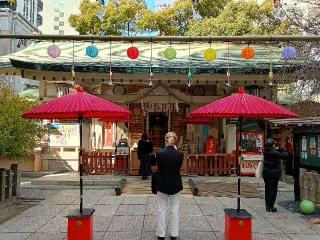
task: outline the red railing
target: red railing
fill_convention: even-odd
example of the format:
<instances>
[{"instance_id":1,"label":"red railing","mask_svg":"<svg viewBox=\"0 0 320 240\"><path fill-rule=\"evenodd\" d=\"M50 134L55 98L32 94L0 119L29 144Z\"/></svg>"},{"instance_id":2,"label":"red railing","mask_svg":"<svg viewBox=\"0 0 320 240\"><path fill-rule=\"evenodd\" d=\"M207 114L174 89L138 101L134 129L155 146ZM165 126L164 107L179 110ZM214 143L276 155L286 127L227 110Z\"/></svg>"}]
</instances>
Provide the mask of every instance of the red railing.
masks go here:
<instances>
[{"instance_id":1,"label":"red railing","mask_svg":"<svg viewBox=\"0 0 320 240\"><path fill-rule=\"evenodd\" d=\"M127 154L114 154L106 152L88 152L83 155L84 170L86 174L92 174L96 175L107 174L127 174L129 169L128 167L129 159L129 155Z\"/></svg>"},{"instance_id":2,"label":"red railing","mask_svg":"<svg viewBox=\"0 0 320 240\"><path fill-rule=\"evenodd\" d=\"M233 155L218 154L212 155L205 155L197 154L199 155L194 154L196 155L187 155L187 163L188 175L235 175L236 173L236 157Z\"/></svg>"}]
</instances>

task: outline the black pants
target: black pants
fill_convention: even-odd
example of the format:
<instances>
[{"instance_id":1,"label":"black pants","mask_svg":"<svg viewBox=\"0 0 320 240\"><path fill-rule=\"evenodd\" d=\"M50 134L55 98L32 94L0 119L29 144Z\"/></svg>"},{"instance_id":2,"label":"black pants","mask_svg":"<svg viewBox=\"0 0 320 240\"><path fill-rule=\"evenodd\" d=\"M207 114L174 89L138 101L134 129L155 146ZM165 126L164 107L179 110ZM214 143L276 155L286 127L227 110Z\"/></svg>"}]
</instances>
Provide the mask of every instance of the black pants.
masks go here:
<instances>
[{"instance_id":1,"label":"black pants","mask_svg":"<svg viewBox=\"0 0 320 240\"><path fill-rule=\"evenodd\" d=\"M266 208L273 208L276 201L278 190L278 186L279 178L278 176L274 176L273 174L268 176L267 174L263 174L263 178L265 186L265 192Z\"/></svg>"},{"instance_id":2,"label":"black pants","mask_svg":"<svg viewBox=\"0 0 320 240\"><path fill-rule=\"evenodd\" d=\"M149 154L147 155L143 155L140 160L140 167L139 171L140 175L144 177L145 178L150 175L150 156Z\"/></svg>"}]
</instances>

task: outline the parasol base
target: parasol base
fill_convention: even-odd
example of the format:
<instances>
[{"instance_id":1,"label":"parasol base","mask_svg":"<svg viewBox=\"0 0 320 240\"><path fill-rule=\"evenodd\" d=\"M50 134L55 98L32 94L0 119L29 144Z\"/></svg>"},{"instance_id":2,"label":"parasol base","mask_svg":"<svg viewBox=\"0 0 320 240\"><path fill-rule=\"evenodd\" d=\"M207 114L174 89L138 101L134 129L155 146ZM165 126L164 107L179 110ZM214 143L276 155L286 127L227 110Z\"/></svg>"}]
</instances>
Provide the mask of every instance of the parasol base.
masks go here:
<instances>
[{"instance_id":1,"label":"parasol base","mask_svg":"<svg viewBox=\"0 0 320 240\"><path fill-rule=\"evenodd\" d=\"M224 209L225 215L225 240L251 240L252 238L252 215L242 208L238 213L237 209Z\"/></svg>"},{"instance_id":2,"label":"parasol base","mask_svg":"<svg viewBox=\"0 0 320 240\"><path fill-rule=\"evenodd\" d=\"M93 240L93 214L95 210L93 209L83 209L82 213L81 214L79 209L72 211L71 213L67 215L68 221L68 240Z\"/></svg>"}]
</instances>

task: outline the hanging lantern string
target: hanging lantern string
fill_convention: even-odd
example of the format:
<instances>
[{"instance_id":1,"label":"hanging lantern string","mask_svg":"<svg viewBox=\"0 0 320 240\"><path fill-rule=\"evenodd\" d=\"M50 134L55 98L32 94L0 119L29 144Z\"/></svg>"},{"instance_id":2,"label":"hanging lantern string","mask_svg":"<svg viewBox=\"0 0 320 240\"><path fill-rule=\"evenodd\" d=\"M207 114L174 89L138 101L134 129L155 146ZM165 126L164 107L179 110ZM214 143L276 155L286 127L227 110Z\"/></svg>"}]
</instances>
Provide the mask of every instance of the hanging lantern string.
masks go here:
<instances>
[{"instance_id":1,"label":"hanging lantern string","mask_svg":"<svg viewBox=\"0 0 320 240\"><path fill-rule=\"evenodd\" d=\"M231 74L230 73L230 42L228 42L227 51L227 79L226 84L227 86L231 86L230 79Z\"/></svg>"},{"instance_id":2,"label":"hanging lantern string","mask_svg":"<svg viewBox=\"0 0 320 240\"><path fill-rule=\"evenodd\" d=\"M72 65L71 70L72 80L75 81L75 69L74 65L75 59L74 61L75 49L75 44L73 39L72 44Z\"/></svg>"},{"instance_id":3,"label":"hanging lantern string","mask_svg":"<svg viewBox=\"0 0 320 240\"><path fill-rule=\"evenodd\" d=\"M112 67L111 63L112 59L112 41L110 41L109 44L109 69L111 73L111 67Z\"/></svg>"},{"instance_id":4,"label":"hanging lantern string","mask_svg":"<svg viewBox=\"0 0 320 240\"><path fill-rule=\"evenodd\" d=\"M150 55L150 68L152 66L152 62L153 52L153 43L151 38L150 47L150 52L151 50Z\"/></svg>"},{"instance_id":5,"label":"hanging lantern string","mask_svg":"<svg viewBox=\"0 0 320 240\"><path fill-rule=\"evenodd\" d=\"M150 54L149 69L149 86L152 86L153 84L153 78L152 65L153 49L153 43L151 38L150 45Z\"/></svg>"},{"instance_id":6,"label":"hanging lantern string","mask_svg":"<svg viewBox=\"0 0 320 240\"><path fill-rule=\"evenodd\" d=\"M112 78L112 42L110 38L109 47L109 85L113 85Z\"/></svg>"},{"instance_id":7,"label":"hanging lantern string","mask_svg":"<svg viewBox=\"0 0 320 240\"><path fill-rule=\"evenodd\" d=\"M272 46L271 44L269 47L269 61L270 65L269 74L269 85L273 85L273 64L272 59L273 55Z\"/></svg>"}]
</instances>

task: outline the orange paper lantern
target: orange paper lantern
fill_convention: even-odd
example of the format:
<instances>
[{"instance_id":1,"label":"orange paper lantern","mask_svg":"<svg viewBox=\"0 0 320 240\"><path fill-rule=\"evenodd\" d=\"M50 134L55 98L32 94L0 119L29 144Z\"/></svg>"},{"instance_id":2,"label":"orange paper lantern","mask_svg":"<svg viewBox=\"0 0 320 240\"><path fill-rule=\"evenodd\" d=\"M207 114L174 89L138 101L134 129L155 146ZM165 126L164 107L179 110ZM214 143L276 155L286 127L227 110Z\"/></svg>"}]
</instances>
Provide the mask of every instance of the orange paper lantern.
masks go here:
<instances>
[{"instance_id":1,"label":"orange paper lantern","mask_svg":"<svg viewBox=\"0 0 320 240\"><path fill-rule=\"evenodd\" d=\"M249 60L253 58L255 54L255 50L251 47L247 47L243 49L242 52L242 57L247 60Z\"/></svg>"}]
</instances>

